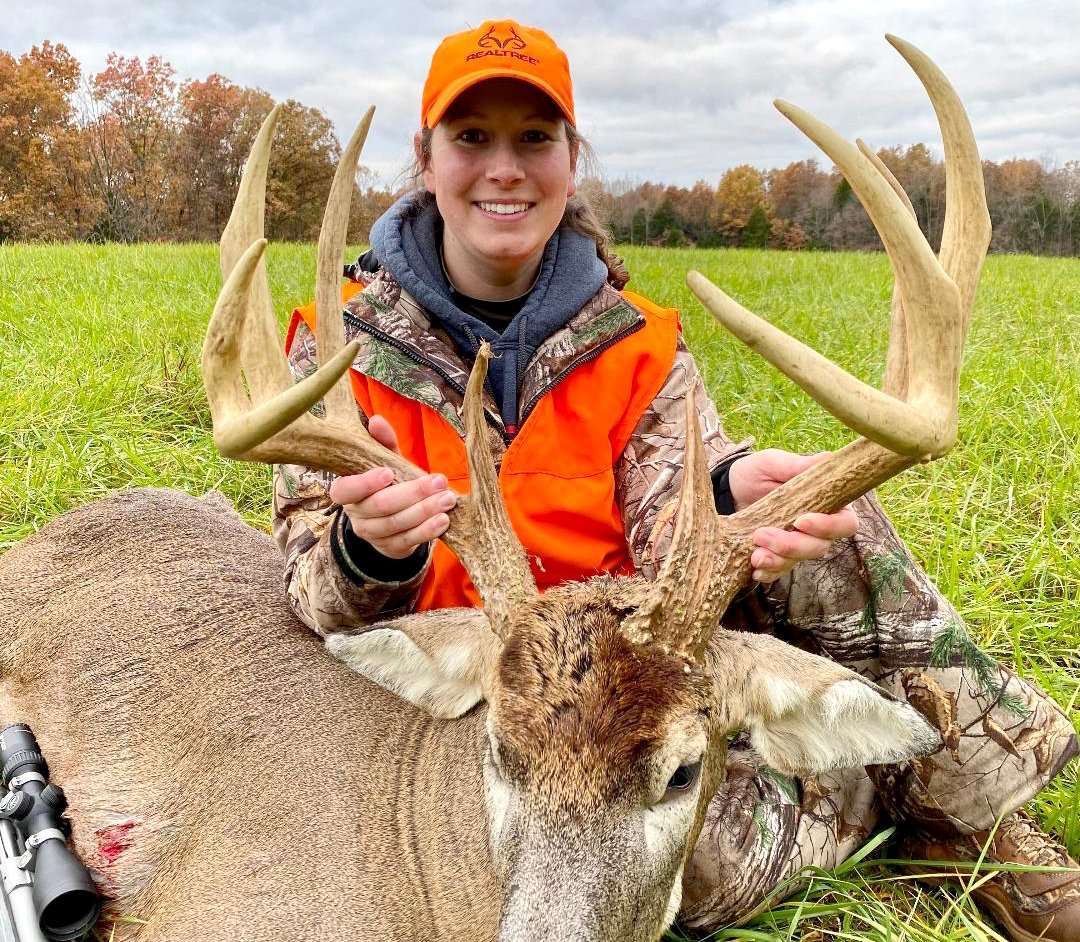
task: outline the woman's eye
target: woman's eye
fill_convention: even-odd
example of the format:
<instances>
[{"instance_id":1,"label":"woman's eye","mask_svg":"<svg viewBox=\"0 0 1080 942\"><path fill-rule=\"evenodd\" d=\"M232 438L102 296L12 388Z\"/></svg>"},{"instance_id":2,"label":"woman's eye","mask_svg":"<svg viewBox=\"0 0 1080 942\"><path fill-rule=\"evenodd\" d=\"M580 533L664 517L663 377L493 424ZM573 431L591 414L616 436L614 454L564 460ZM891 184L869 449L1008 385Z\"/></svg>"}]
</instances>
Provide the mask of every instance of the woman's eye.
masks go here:
<instances>
[{"instance_id":1,"label":"woman's eye","mask_svg":"<svg viewBox=\"0 0 1080 942\"><path fill-rule=\"evenodd\" d=\"M696 781L700 772L701 765L701 761L699 760L692 764L679 766L672 775L668 782L667 787L668 792L675 791L684 791L692 787Z\"/></svg>"},{"instance_id":2,"label":"woman's eye","mask_svg":"<svg viewBox=\"0 0 1080 942\"><path fill-rule=\"evenodd\" d=\"M549 135L544 131L536 129L532 129L524 132L521 139L526 143L542 143L550 140Z\"/></svg>"},{"instance_id":3,"label":"woman's eye","mask_svg":"<svg viewBox=\"0 0 1080 942\"><path fill-rule=\"evenodd\" d=\"M458 139L464 143L469 144L476 144L484 142L483 132L478 129L467 129L459 132Z\"/></svg>"}]
</instances>

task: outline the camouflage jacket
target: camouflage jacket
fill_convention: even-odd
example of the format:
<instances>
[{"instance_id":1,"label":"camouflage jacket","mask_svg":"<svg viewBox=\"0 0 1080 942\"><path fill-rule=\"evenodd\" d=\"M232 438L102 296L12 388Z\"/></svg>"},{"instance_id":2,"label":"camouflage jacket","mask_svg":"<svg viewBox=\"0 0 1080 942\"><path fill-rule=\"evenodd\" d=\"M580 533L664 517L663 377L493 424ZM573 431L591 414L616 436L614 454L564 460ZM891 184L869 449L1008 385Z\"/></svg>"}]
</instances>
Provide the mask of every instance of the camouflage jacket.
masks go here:
<instances>
[{"instance_id":1,"label":"camouflage jacket","mask_svg":"<svg viewBox=\"0 0 1080 942\"><path fill-rule=\"evenodd\" d=\"M327 494L334 475L291 464L274 468L273 533L285 556L285 580L289 601L300 618L319 635L364 628L373 622L406 613L414 605L426 568L404 582L382 582L356 569L347 575L335 551L334 529L345 521ZM362 341L353 367L405 396L428 405L464 434L461 412L462 394L471 364L463 360L449 338L388 272L382 270L345 306L345 339ZM683 403L688 390L696 387L710 466L715 468L750 450L748 441L735 445L724 433L692 357L680 339L670 374L652 404L641 417L615 469L617 495L627 543L636 566L650 576L662 544L646 553L646 545L658 511L676 494L680 484L684 444ZM551 382L643 323L643 314L607 284L566 325L543 342L522 374L520 399L524 414ZM297 380L311 374L317 368L314 337L305 324L298 325L288 359ZM493 431L491 446L497 462L506 448L503 439ZM501 428L498 408L485 392L490 419Z\"/></svg>"}]
</instances>

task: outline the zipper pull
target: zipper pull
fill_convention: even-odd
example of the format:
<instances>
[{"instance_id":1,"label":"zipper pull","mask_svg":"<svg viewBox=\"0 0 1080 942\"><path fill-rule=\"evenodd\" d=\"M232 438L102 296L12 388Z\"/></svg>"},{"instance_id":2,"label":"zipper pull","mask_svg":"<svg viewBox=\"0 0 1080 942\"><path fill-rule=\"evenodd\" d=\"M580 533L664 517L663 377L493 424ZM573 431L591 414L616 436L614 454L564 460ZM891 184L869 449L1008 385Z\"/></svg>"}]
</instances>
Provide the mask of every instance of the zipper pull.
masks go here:
<instances>
[{"instance_id":1,"label":"zipper pull","mask_svg":"<svg viewBox=\"0 0 1080 942\"><path fill-rule=\"evenodd\" d=\"M515 424L509 424L505 426L503 433L504 439L508 445L515 437L518 431L518 426Z\"/></svg>"}]
</instances>

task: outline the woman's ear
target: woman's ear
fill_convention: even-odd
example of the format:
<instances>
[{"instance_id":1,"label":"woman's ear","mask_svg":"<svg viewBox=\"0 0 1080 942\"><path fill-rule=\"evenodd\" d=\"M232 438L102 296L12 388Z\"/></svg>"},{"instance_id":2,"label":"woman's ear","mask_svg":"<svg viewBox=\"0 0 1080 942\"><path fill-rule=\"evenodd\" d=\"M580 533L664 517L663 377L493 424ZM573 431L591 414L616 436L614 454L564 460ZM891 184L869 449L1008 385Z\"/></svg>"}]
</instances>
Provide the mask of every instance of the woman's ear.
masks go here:
<instances>
[{"instance_id":1,"label":"woman's ear","mask_svg":"<svg viewBox=\"0 0 1080 942\"><path fill-rule=\"evenodd\" d=\"M416 162L421 170L421 174L426 190L434 195L435 192L435 185L434 176L430 168L430 155L424 155L423 136L423 132L419 130L415 132L413 141L414 147L414 154Z\"/></svg>"}]
</instances>

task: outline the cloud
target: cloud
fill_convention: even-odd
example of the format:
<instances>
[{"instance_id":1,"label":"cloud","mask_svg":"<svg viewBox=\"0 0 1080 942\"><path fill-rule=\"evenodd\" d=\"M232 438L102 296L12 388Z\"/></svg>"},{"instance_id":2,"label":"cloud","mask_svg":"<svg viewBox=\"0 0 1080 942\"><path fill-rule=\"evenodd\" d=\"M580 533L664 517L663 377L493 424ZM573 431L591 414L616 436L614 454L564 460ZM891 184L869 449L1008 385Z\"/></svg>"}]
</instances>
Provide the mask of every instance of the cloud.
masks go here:
<instances>
[{"instance_id":1,"label":"cloud","mask_svg":"<svg viewBox=\"0 0 1080 942\"><path fill-rule=\"evenodd\" d=\"M568 52L574 73L579 119L607 174L687 184L699 178L714 180L727 168L743 162L769 168L817 154L814 148L771 107L772 98L782 97L807 108L848 136L861 135L875 147L925 141L939 150L932 109L907 65L882 39L889 30L924 48L945 69L967 105L985 158L1032 157L1057 163L1080 158L1080 58L1076 57L1080 28L1072 0L1031 4L885 0L871 11L857 0L801 0L717 3L712 0L600 0L591 4L564 0L547 4L537 20L533 4L508 0L498 11L549 30ZM142 56L161 54L183 79L220 72L239 84L262 87L279 99L291 97L326 111L344 140L368 103L375 102L378 112L364 161L390 183L409 159L422 85L431 54L441 35L481 23L492 15L492 5L473 2L358 4L329 0L304 10L281 0L122 3L118 0L58 0L34 5L0 25L0 47L17 53L46 38L66 43L90 73L100 70L109 51Z\"/></svg>"}]
</instances>

